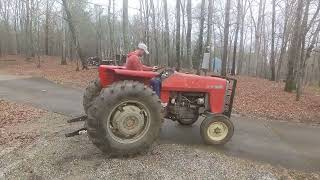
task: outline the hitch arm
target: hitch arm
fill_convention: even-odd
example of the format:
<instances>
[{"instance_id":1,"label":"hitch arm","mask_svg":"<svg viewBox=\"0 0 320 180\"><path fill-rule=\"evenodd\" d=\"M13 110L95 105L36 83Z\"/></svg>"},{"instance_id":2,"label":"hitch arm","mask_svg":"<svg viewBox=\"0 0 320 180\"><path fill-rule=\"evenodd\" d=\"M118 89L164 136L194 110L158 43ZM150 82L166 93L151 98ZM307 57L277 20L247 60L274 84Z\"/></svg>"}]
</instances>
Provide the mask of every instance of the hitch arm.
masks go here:
<instances>
[{"instance_id":1,"label":"hitch arm","mask_svg":"<svg viewBox=\"0 0 320 180\"><path fill-rule=\"evenodd\" d=\"M83 116L78 117L71 119L70 119L66 122L71 123L76 122L85 121L85 120L87 117L87 115L85 115Z\"/></svg>"}]
</instances>

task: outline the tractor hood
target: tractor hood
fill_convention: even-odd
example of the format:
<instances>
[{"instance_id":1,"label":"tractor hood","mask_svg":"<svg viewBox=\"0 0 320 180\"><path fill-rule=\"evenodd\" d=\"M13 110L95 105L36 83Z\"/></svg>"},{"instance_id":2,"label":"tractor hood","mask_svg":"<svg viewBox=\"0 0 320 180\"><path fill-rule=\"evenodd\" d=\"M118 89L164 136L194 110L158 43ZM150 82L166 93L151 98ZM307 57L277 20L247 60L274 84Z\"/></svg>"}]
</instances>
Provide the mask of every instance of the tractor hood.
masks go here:
<instances>
[{"instance_id":1,"label":"tractor hood","mask_svg":"<svg viewBox=\"0 0 320 180\"><path fill-rule=\"evenodd\" d=\"M217 91L221 91L223 93L225 92L227 83L227 80L222 78L216 77L206 76L202 76L191 74L189 74L176 72L162 82L162 89L165 90L172 91L172 90L176 91L191 92L209 92L213 90Z\"/></svg>"}]
</instances>

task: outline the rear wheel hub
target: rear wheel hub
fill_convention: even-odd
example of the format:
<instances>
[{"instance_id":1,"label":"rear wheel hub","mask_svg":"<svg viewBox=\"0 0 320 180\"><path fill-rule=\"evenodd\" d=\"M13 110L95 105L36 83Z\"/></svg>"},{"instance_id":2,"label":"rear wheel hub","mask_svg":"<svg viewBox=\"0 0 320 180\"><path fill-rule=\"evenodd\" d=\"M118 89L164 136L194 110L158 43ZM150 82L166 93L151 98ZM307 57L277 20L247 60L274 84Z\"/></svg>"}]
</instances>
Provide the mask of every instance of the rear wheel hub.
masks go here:
<instances>
[{"instance_id":1,"label":"rear wheel hub","mask_svg":"<svg viewBox=\"0 0 320 180\"><path fill-rule=\"evenodd\" d=\"M147 127L150 123L149 114L145 106L142 104L138 102L124 102L114 108L108 120L109 124L108 127L111 131L114 139L120 142L126 143L137 140L142 137Z\"/></svg>"}]
</instances>

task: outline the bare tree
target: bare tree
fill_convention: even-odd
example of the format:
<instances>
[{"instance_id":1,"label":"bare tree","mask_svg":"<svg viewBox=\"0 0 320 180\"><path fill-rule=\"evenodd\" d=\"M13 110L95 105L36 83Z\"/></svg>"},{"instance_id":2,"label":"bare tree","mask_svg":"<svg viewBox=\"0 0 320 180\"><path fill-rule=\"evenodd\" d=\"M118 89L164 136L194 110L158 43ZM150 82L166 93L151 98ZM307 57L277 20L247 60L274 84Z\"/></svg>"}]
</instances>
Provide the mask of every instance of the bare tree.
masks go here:
<instances>
[{"instance_id":1,"label":"bare tree","mask_svg":"<svg viewBox=\"0 0 320 180\"><path fill-rule=\"evenodd\" d=\"M61 61L61 65L67 65L66 54L66 43L67 31L66 24L64 20L66 15L65 11L64 11L62 7L63 17L62 21L61 19L62 29L62 52Z\"/></svg>"},{"instance_id":2,"label":"bare tree","mask_svg":"<svg viewBox=\"0 0 320 180\"><path fill-rule=\"evenodd\" d=\"M285 5L285 14L283 26L282 38L281 40L282 42L280 52L278 63L277 70L277 76L276 76L278 81L280 80L281 70L282 63L284 58L284 56L286 52L289 36L288 29L289 14L290 8L289 0L286 0Z\"/></svg>"},{"instance_id":3,"label":"bare tree","mask_svg":"<svg viewBox=\"0 0 320 180\"><path fill-rule=\"evenodd\" d=\"M258 17L257 24L255 21L253 16L252 7L251 3L250 2L250 7L251 17L254 24L255 30L255 45L254 49L255 55L254 53L255 58L254 59L256 62L256 76L258 75L260 68L259 69L260 59L260 54L261 44L260 46L261 40L261 27L263 12L263 5L265 0L260 0L259 3Z\"/></svg>"},{"instance_id":4,"label":"bare tree","mask_svg":"<svg viewBox=\"0 0 320 180\"><path fill-rule=\"evenodd\" d=\"M165 23L165 46L167 53L166 51L167 56L166 59L167 57L167 62L168 66L171 66L170 57L170 39L169 26L168 15L167 0L163 0L164 9Z\"/></svg>"},{"instance_id":5,"label":"bare tree","mask_svg":"<svg viewBox=\"0 0 320 180\"><path fill-rule=\"evenodd\" d=\"M198 46L197 57L198 65L197 74L200 74L201 65L202 61L203 47L203 35L204 29L205 13L205 0L202 0L201 5L200 22L200 30L198 40Z\"/></svg>"},{"instance_id":6,"label":"bare tree","mask_svg":"<svg viewBox=\"0 0 320 180\"><path fill-rule=\"evenodd\" d=\"M37 25L36 23L37 39L37 55L38 63L37 67L39 68L41 67L40 50L40 21L39 16L40 18L39 13L39 0L37 0L36 4L37 6L36 17L36 21Z\"/></svg>"},{"instance_id":7,"label":"bare tree","mask_svg":"<svg viewBox=\"0 0 320 180\"><path fill-rule=\"evenodd\" d=\"M237 9L237 14L238 12L237 17L236 27L234 43L233 56L232 67L231 71L231 75L235 75L236 73L236 60L237 52L238 36L240 27L241 13L242 13L241 0L238 0Z\"/></svg>"},{"instance_id":8,"label":"bare tree","mask_svg":"<svg viewBox=\"0 0 320 180\"><path fill-rule=\"evenodd\" d=\"M155 48L155 53L156 51L155 58L155 64L158 65L159 65L159 50L158 39L156 25L156 14L153 0L150 0L150 4L152 13L152 20L153 36Z\"/></svg>"},{"instance_id":9,"label":"bare tree","mask_svg":"<svg viewBox=\"0 0 320 180\"><path fill-rule=\"evenodd\" d=\"M110 53L112 58L115 58L115 52L114 52L115 50L114 45L115 47L114 38L114 30L113 32L114 27L114 23L115 23L112 18L111 15L111 8L112 0L109 0L108 9L108 22L110 43ZM113 5L114 7L114 4Z\"/></svg>"},{"instance_id":10,"label":"bare tree","mask_svg":"<svg viewBox=\"0 0 320 180\"><path fill-rule=\"evenodd\" d=\"M20 38L18 30L19 22L18 23L19 19L19 12L21 1L17 0L15 0L15 1L14 5L15 3L14 18L14 27L13 27L15 35L16 43L16 53L19 54L21 53L20 48Z\"/></svg>"},{"instance_id":11,"label":"bare tree","mask_svg":"<svg viewBox=\"0 0 320 180\"><path fill-rule=\"evenodd\" d=\"M83 55L81 47L79 41L77 37L77 33L74 25L73 22L72 16L67 3L67 0L62 0L64 8L67 18L69 26L70 31L71 31L73 42L77 50L78 55L81 61L82 69L88 69L86 60L84 56Z\"/></svg>"},{"instance_id":12,"label":"bare tree","mask_svg":"<svg viewBox=\"0 0 320 180\"><path fill-rule=\"evenodd\" d=\"M318 56L318 69L320 73L320 58ZM320 77L318 80L318 85L320 88Z\"/></svg>"},{"instance_id":13,"label":"bare tree","mask_svg":"<svg viewBox=\"0 0 320 180\"><path fill-rule=\"evenodd\" d=\"M26 20L25 27L26 25L25 29L26 33L25 31L26 42L25 47L32 47L32 31L31 33L32 27L31 29L32 24L32 20L30 10L30 0L26 0ZM27 48L27 54L29 57L32 56L32 49L34 48Z\"/></svg>"},{"instance_id":14,"label":"bare tree","mask_svg":"<svg viewBox=\"0 0 320 180\"><path fill-rule=\"evenodd\" d=\"M95 5L96 25L96 56L100 58L101 60L102 58L102 29L101 18L102 10L101 6L97 5Z\"/></svg>"},{"instance_id":15,"label":"bare tree","mask_svg":"<svg viewBox=\"0 0 320 180\"><path fill-rule=\"evenodd\" d=\"M177 0L176 5L176 56L177 66L177 70L179 71L181 67L180 50L180 7L181 1L179 0Z\"/></svg>"},{"instance_id":16,"label":"bare tree","mask_svg":"<svg viewBox=\"0 0 320 180\"><path fill-rule=\"evenodd\" d=\"M293 35L291 45L289 50L288 65L288 72L285 87L285 91L290 92L296 88L295 78L294 71L294 63L298 61L300 53L301 41L302 41L301 36L302 29L301 24L303 8L303 0L298 0L298 2L295 14L295 19L293 31Z\"/></svg>"},{"instance_id":17,"label":"bare tree","mask_svg":"<svg viewBox=\"0 0 320 180\"><path fill-rule=\"evenodd\" d=\"M208 30L207 35L206 46L209 47L210 51L209 49L210 54L209 67L209 71L213 70L212 69L212 65L211 61L212 57L211 49L212 45L212 29L213 31L212 27L213 19L212 21L213 15L213 0L209 0L208 9L208 17L207 24L208 22L207 28L207 32Z\"/></svg>"},{"instance_id":18,"label":"bare tree","mask_svg":"<svg viewBox=\"0 0 320 180\"><path fill-rule=\"evenodd\" d=\"M125 55L129 50L128 35L128 23L129 25L128 18L128 0L123 0L123 17L122 21L123 25L122 24L123 32L123 51Z\"/></svg>"},{"instance_id":19,"label":"bare tree","mask_svg":"<svg viewBox=\"0 0 320 180\"><path fill-rule=\"evenodd\" d=\"M144 38L147 44L147 46L150 46L150 42L149 29L149 14L150 16L149 9L149 0L145 0L145 16L144 14L145 18L145 33ZM145 57L146 63L146 64L150 65L150 57L149 55Z\"/></svg>"},{"instance_id":20,"label":"bare tree","mask_svg":"<svg viewBox=\"0 0 320 180\"><path fill-rule=\"evenodd\" d=\"M276 0L272 0L272 33L271 50L270 62L271 64L271 80L274 81L275 81L276 77L275 76L275 26L276 16L275 18L276 14Z\"/></svg>"},{"instance_id":21,"label":"bare tree","mask_svg":"<svg viewBox=\"0 0 320 180\"><path fill-rule=\"evenodd\" d=\"M49 4L49 0L46 0L46 10L45 25L45 54L48 55L49 55L49 24L50 14L49 10L50 10Z\"/></svg>"},{"instance_id":22,"label":"bare tree","mask_svg":"<svg viewBox=\"0 0 320 180\"><path fill-rule=\"evenodd\" d=\"M186 29L185 26L186 26L185 23L185 8L186 10L185 6L186 8L185 3L186 5L185 0L182 0L181 4L181 8L182 24L182 28L181 30L182 34L180 40L181 38L180 43L181 41L180 48L181 46L180 55L181 59L183 59L180 61L184 62L182 60L184 60L184 56L185 40L185 33L186 35L185 30Z\"/></svg>"},{"instance_id":23,"label":"bare tree","mask_svg":"<svg viewBox=\"0 0 320 180\"><path fill-rule=\"evenodd\" d=\"M310 5L311 0L307 0L304 15L302 22L302 40L300 60L298 63L297 82L296 100L299 101L302 93L302 89L303 81L305 76L306 62L310 57L318 36L319 34L320 29L320 25L319 22L315 32L311 35L312 39L311 42L306 50L305 51L306 39L307 34L310 29L311 25L308 25L308 20ZM320 4L318 4L317 10L315 15L311 20L312 23L319 12Z\"/></svg>"},{"instance_id":24,"label":"bare tree","mask_svg":"<svg viewBox=\"0 0 320 180\"><path fill-rule=\"evenodd\" d=\"M242 67L244 59L244 55L245 51L244 47L245 31L245 21L247 5L247 0L245 0L245 4L243 6L243 0L241 0L241 11L243 12L241 12L240 33L240 39L239 56L237 66L237 74L241 74L242 72Z\"/></svg>"},{"instance_id":25,"label":"bare tree","mask_svg":"<svg viewBox=\"0 0 320 180\"><path fill-rule=\"evenodd\" d=\"M225 11L225 15L224 32L224 38L223 51L223 55L221 69L221 76L226 76L227 74L226 70L227 68L228 49L229 31L230 12L231 4L230 0L226 0Z\"/></svg>"},{"instance_id":26,"label":"bare tree","mask_svg":"<svg viewBox=\"0 0 320 180\"><path fill-rule=\"evenodd\" d=\"M192 22L192 14L191 12L192 2L193 1L189 0L187 2L187 19L188 23L186 39L187 53L188 68L191 69L193 69L192 57L191 42L191 38Z\"/></svg>"}]
</instances>

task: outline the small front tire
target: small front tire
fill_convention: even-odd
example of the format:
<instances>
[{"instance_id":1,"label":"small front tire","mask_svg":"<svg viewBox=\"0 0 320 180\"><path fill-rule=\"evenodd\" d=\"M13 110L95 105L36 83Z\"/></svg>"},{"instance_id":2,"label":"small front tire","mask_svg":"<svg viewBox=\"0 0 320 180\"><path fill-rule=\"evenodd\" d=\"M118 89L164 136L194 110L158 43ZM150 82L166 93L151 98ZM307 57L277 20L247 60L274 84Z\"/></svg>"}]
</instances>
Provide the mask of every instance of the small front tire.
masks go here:
<instances>
[{"instance_id":1,"label":"small front tire","mask_svg":"<svg viewBox=\"0 0 320 180\"><path fill-rule=\"evenodd\" d=\"M210 115L206 117L206 118L201 124L200 129L200 133L205 143L209 145L222 145L226 143L230 140L234 133L234 126L233 124L227 116L221 115Z\"/></svg>"}]
</instances>

